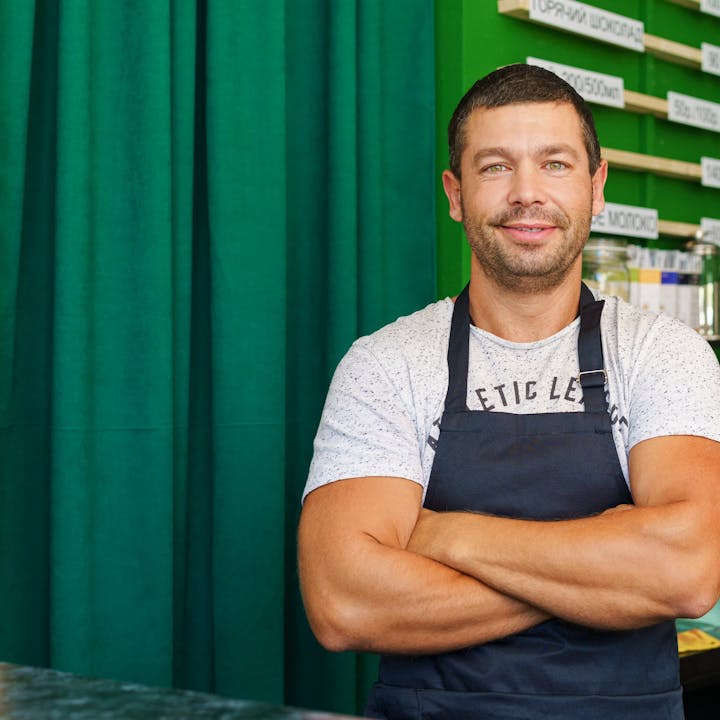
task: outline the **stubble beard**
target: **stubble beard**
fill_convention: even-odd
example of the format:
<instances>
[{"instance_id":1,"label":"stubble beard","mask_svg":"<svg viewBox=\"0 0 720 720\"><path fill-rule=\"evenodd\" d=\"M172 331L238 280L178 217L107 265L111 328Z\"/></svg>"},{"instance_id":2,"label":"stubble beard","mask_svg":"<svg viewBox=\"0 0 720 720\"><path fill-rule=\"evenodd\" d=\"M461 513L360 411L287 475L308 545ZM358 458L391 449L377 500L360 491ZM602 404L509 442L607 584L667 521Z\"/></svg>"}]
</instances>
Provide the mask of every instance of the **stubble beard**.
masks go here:
<instances>
[{"instance_id":1,"label":"stubble beard","mask_svg":"<svg viewBox=\"0 0 720 720\"><path fill-rule=\"evenodd\" d=\"M537 209L530 211L526 208L518 207L501 212L483 222L476 217L468 216L463 209L463 224L472 252L487 276L502 287L516 292L533 293L548 291L560 285L581 253L589 235L592 215L589 204L587 214L572 220L560 210ZM514 222L541 222L553 225L563 234L563 241L552 248L530 245L523 247L508 244L499 239L497 226L510 224Z\"/></svg>"}]
</instances>

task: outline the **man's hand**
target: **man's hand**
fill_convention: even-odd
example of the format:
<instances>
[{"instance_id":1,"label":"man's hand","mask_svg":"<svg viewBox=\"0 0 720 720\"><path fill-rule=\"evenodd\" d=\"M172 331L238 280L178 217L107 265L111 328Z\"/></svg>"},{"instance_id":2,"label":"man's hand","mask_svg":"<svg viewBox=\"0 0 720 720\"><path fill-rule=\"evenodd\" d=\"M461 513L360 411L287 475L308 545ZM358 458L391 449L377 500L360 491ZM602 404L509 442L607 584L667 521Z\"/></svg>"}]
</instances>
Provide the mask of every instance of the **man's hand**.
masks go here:
<instances>
[{"instance_id":1,"label":"man's hand","mask_svg":"<svg viewBox=\"0 0 720 720\"><path fill-rule=\"evenodd\" d=\"M631 510L635 508L635 506L630 504L621 504L614 507L608 509L603 512L604 515L611 514L628 510Z\"/></svg>"},{"instance_id":2,"label":"man's hand","mask_svg":"<svg viewBox=\"0 0 720 720\"><path fill-rule=\"evenodd\" d=\"M450 562L453 554L448 545L458 534L460 523L464 522L466 513L440 513L424 508L419 513L418 518L407 546L407 550L443 563ZM608 515L633 509L636 506L629 504L623 504L604 510L603 515ZM478 513L470 513L470 515L478 515Z\"/></svg>"}]
</instances>

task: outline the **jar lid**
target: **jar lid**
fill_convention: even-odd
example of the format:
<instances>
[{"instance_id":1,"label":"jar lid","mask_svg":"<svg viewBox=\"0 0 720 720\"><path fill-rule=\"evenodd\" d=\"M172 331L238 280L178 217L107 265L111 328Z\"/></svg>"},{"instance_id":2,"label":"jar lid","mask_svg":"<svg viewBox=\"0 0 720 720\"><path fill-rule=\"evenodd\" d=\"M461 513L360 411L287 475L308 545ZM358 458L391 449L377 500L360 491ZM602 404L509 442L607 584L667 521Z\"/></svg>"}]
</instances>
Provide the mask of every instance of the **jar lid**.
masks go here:
<instances>
[{"instance_id":1,"label":"jar lid","mask_svg":"<svg viewBox=\"0 0 720 720\"><path fill-rule=\"evenodd\" d=\"M625 252L628 244L625 239L607 238L601 238L591 237L587 242L585 246L585 250L611 250Z\"/></svg>"},{"instance_id":2,"label":"jar lid","mask_svg":"<svg viewBox=\"0 0 720 720\"><path fill-rule=\"evenodd\" d=\"M718 251L718 247L714 244L698 242L691 242L687 244L687 248L693 253L697 255L715 255Z\"/></svg>"}]
</instances>

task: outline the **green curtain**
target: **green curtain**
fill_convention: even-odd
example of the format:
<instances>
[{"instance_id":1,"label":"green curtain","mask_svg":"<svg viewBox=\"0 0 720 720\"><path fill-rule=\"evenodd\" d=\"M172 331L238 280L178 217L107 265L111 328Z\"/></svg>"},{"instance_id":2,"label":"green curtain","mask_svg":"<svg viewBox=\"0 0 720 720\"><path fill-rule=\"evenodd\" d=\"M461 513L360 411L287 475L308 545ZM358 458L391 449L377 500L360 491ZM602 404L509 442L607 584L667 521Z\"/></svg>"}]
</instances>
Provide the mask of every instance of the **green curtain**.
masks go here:
<instances>
[{"instance_id":1,"label":"green curtain","mask_svg":"<svg viewBox=\"0 0 720 720\"><path fill-rule=\"evenodd\" d=\"M212 691L234 696L349 712L360 708L375 660L364 656L326 654L310 636L296 587L295 536L300 497L325 392L335 364L354 338L435 298L433 0L0 0L0 659L99 676Z\"/></svg>"}]
</instances>

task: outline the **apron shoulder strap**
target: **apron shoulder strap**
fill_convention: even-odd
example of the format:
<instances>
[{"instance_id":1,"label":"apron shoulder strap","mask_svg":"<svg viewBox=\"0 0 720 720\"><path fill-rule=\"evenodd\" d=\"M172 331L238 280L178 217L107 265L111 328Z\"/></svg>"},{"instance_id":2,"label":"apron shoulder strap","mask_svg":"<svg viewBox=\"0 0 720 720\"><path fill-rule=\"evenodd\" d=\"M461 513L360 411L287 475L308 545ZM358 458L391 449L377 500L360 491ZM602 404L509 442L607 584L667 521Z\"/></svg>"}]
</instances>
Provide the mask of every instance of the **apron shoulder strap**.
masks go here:
<instances>
[{"instance_id":1,"label":"apron shoulder strap","mask_svg":"<svg viewBox=\"0 0 720 720\"><path fill-rule=\"evenodd\" d=\"M447 358L449 381L445 404L445 411L457 412L468 411L467 402L467 392L470 324L469 319L469 283L456 299L453 313L448 347Z\"/></svg>"},{"instance_id":2,"label":"apron shoulder strap","mask_svg":"<svg viewBox=\"0 0 720 720\"><path fill-rule=\"evenodd\" d=\"M580 327L578 339L579 380L583 391L583 399L585 411L596 412L607 409L607 403L605 395L606 374L604 364L600 326L601 316L605 301L595 299L592 293L583 282L581 288L580 311Z\"/></svg>"}]
</instances>

